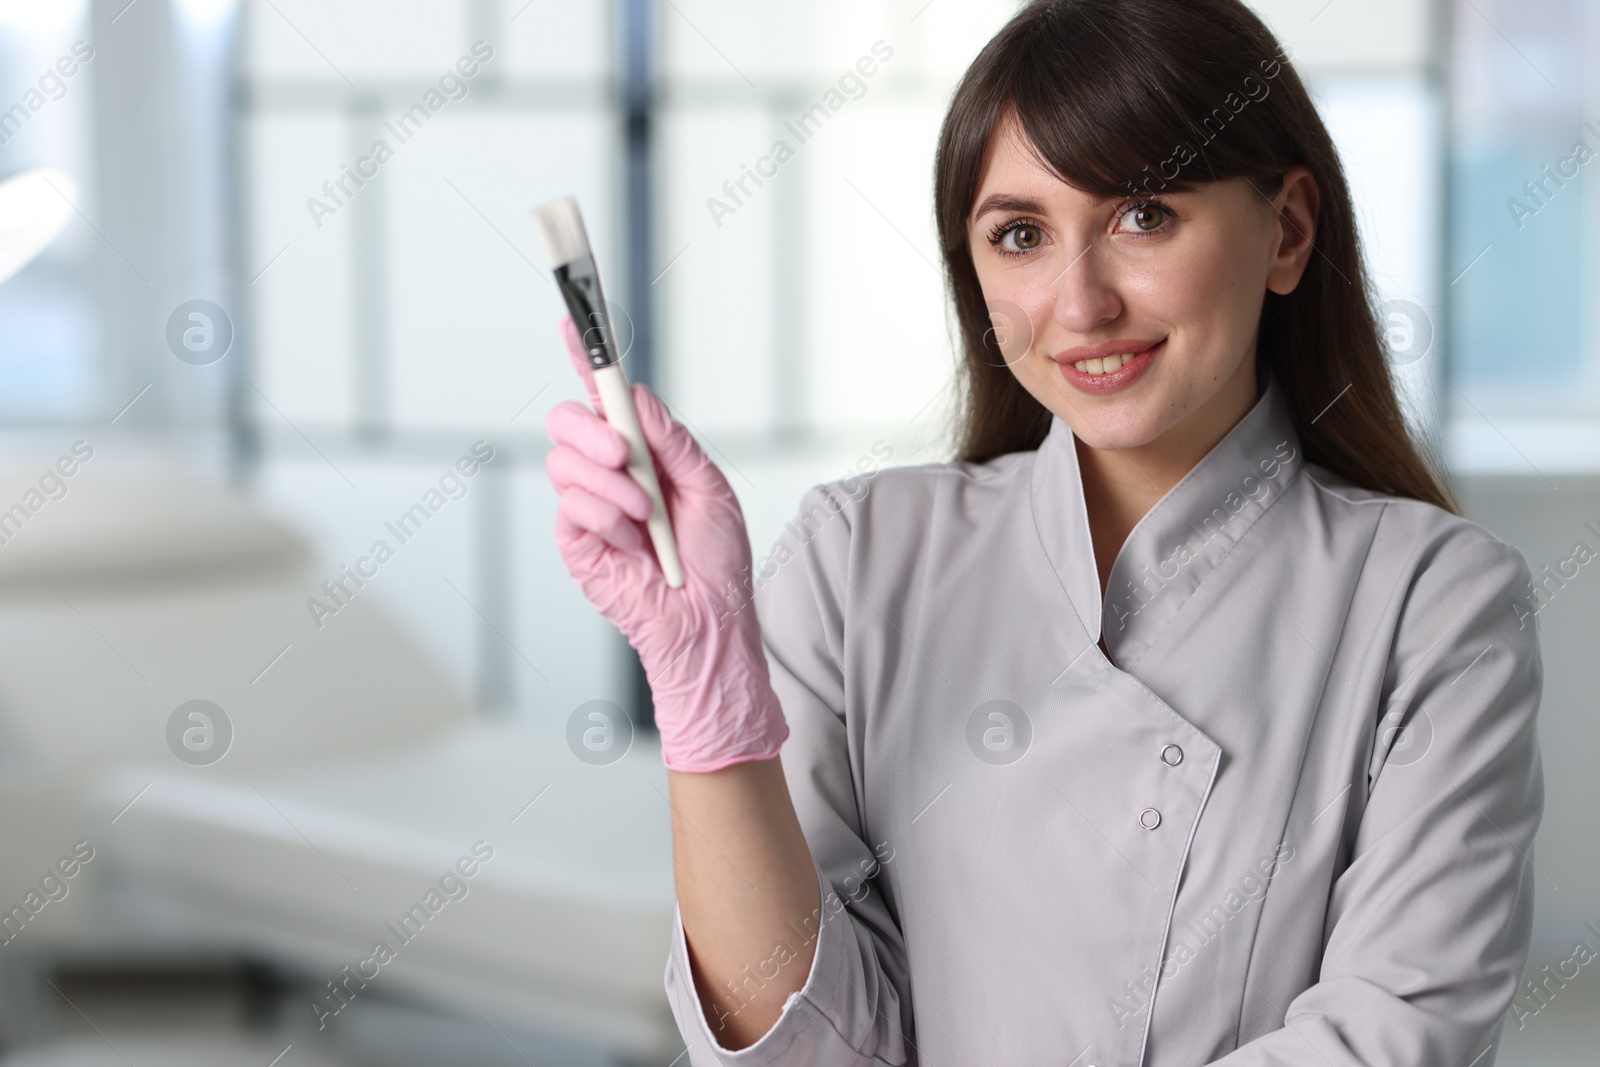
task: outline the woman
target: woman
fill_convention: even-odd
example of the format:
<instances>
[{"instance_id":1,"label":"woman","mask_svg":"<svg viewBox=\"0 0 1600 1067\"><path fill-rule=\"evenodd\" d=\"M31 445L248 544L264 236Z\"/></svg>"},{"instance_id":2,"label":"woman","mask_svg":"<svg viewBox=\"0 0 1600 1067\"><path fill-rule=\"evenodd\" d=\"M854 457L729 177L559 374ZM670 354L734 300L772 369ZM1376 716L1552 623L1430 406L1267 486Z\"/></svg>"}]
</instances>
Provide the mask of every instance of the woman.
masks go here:
<instances>
[{"instance_id":1,"label":"woman","mask_svg":"<svg viewBox=\"0 0 1600 1067\"><path fill-rule=\"evenodd\" d=\"M936 216L965 351L961 459L814 487L763 571L754 575L740 510L724 478L651 393L636 391L690 577L681 591L666 588L640 528L649 500L623 473L623 440L580 404L552 412L549 472L561 495L557 537L572 574L640 652L652 689L671 789L678 903L665 984L693 1064L1430 1065L1487 1066L1526 958L1534 883L1529 853L1544 801L1534 722L1543 678L1535 627L1518 607L1531 578L1521 554L1465 519L1402 422L1371 308L1346 184L1328 135L1269 31L1237 0L1085 0L1028 5L980 53L953 97L936 157Z\"/></svg>"}]
</instances>

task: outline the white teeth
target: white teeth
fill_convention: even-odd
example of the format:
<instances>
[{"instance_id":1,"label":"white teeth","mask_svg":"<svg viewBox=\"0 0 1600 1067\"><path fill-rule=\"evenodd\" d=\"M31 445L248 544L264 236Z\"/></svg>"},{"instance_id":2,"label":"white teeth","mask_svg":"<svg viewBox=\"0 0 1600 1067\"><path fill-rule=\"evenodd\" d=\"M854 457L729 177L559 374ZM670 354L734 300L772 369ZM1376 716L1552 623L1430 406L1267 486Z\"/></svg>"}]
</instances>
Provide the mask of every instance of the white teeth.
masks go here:
<instances>
[{"instance_id":1,"label":"white teeth","mask_svg":"<svg viewBox=\"0 0 1600 1067\"><path fill-rule=\"evenodd\" d=\"M1123 354L1100 359L1089 359L1076 362L1073 366L1081 372L1093 375L1098 375L1115 371L1135 357L1135 354Z\"/></svg>"}]
</instances>

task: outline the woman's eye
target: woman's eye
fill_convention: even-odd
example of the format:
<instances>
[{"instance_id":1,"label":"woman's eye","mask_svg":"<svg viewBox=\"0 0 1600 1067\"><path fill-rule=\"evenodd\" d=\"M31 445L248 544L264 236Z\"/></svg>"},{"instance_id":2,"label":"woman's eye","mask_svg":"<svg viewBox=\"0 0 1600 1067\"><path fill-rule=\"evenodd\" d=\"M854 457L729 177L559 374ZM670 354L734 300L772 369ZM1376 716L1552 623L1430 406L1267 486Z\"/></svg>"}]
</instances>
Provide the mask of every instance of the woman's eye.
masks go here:
<instances>
[{"instance_id":1,"label":"woman's eye","mask_svg":"<svg viewBox=\"0 0 1600 1067\"><path fill-rule=\"evenodd\" d=\"M1146 233L1155 231L1171 216L1171 212L1162 205L1153 202L1133 206L1123 214L1122 219L1129 223L1134 232Z\"/></svg>"},{"instance_id":2,"label":"woman's eye","mask_svg":"<svg viewBox=\"0 0 1600 1067\"><path fill-rule=\"evenodd\" d=\"M1043 238L1037 227L1025 223L1008 229L1001 242L1008 248L1015 251L1027 251L1037 247Z\"/></svg>"}]
</instances>

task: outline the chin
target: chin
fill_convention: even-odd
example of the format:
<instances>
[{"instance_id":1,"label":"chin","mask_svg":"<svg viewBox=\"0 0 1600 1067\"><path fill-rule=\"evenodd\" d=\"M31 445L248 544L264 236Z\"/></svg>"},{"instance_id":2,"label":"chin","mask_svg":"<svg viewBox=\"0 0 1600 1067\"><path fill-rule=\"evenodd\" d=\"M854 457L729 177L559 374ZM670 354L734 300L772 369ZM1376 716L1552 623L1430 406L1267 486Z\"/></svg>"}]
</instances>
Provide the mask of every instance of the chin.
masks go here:
<instances>
[{"instance_id":1,"label":"chin","mask_svg":"<svg viewBox=\"0 0 1600 1067\"><path fill-rule=\"evenodd\" d=\"M1152 392L1151 396L1126 395L1094 399L1085 397L1052 395L1047 399L1034 395L1048 408L1066 422L1078 439L1090 447L1100 450L1139 448L1157 439L1170 427L1164 423L1160 415L1161 399Z\"/></svg>"},{"instance_id":2,"label":"chin","mask_svg":"<svg viewBox=\"0 0 1600 1067\"><path fill-rule=\"evenodd\" d=\"M1157 439L1161 432L1159 428L1146 428L1141 425L1125 425L1107 426L1103 420L1097 425L1079 426L1080 420L1068 420L1076 437L1089 447L1100 451L1137 449Z\"/></svg>"}]
</instances>

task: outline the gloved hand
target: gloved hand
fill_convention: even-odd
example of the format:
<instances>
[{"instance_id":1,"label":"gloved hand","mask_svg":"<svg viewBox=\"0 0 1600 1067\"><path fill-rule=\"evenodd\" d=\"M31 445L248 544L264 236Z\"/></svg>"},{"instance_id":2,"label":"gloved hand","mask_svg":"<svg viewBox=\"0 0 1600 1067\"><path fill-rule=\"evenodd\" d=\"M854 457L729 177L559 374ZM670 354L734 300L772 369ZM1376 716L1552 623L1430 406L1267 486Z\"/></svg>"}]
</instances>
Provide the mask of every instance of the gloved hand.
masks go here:
<instances>
[{"instance_id":1,"label":"gloved hand","mask_svg":"<svg viewBox=\"0 0 1600 1067\"><path fill-rule=\"evenodd\" d=\"M569 316L560 325L573 365L586 383L594 412L571 400L554 407L546 420L553 447L547 458L547 473L560 495L556 536L564 562L589 599L622 633L640 656L651 689L665 766L673 770L703 772L776 755L789 730L770 680L756 614L744 595L730 596L749 576L752 558L742 510L727 481L685 428L673 420L662 402L641 383L631 386L640 422L654 459L684 569L684 586L673 590L666 583L643 524L652 509L649 497L625 471L629 445L607 422L578 333Z\"/></svg>"}]
</instances>

